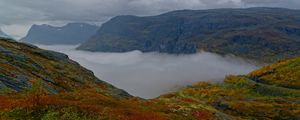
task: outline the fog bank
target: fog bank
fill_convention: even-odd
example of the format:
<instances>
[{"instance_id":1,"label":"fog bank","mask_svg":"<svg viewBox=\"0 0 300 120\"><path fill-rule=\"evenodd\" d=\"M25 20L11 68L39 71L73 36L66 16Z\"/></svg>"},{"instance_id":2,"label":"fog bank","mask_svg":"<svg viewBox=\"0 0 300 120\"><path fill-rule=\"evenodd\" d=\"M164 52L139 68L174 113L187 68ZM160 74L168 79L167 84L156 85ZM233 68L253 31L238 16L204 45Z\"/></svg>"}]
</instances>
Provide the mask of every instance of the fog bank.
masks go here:
<instances>
[{"instance_id":1,"label":"fog bank","mask_svg":"<svg viewBox=\"0 0 300 120\"><path fill-rule=\"evenodd\" d=\"M224 57L211 53L205 52L189 55L175 55L156 53L157 52L149 53L143 53L139 51L135 51L124 53L110 53L94 52L78 51L74 49L78 46L60 45L53 45L49 46L43 45L36 45L45 49L61 52L67 54L72 59L78 62L83 66L93 71L98 78L112 84L117 87L125 90L132 95L144 98L152 98L190 84L200 81L222 82L225 75L232 74L245 74L257 68L255 65L232 56Z\"/></svg>"}]
</instances>

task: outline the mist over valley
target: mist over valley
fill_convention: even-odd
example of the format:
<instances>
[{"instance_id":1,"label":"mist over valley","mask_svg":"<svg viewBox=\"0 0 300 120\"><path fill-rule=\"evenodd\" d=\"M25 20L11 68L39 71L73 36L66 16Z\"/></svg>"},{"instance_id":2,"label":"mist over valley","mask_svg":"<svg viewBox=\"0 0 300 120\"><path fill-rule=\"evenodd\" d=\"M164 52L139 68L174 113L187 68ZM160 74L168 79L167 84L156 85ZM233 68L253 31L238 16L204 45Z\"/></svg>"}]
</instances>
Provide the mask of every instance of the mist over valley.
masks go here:
<instances>
[{"instance_id":1,"label":"mist over valley","mask_svg":"<svg viewBox=\"0 0 300 120\"><path fill-rule=\"evenodd\" d=\"M201 81L218 82L222 82L225 76L231 74L237 75L240 74L245 74L259 67L259 66L239 58L232 56L227 56L223 57L219 55L207 52L203 52L195 54L178 55L154 52L144 53L138 51L134 51L122 53L92 52L75 50L78 45L36 45L41 48L61 52L67 54L72 59L78 62L83 66L93 71L96 76L102 80L106 81L119 88L123 89L132 95L144 98L153 98L168 92L175 91L187 85L191 85L192 83Z\"/></svg>"}]
</instances>

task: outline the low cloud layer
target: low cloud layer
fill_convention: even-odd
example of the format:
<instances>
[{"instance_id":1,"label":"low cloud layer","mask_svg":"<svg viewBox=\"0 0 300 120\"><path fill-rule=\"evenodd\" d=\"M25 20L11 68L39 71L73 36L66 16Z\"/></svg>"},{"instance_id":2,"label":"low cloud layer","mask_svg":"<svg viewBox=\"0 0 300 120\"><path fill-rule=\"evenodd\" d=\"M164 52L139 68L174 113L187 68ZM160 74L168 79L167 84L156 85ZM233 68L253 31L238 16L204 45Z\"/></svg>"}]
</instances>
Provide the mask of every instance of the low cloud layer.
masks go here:
<instances>
[{"instance_id":1,"label":"low cloud layer","mask_svg":"<svg viewBox=\"0 0 300 120\"><path fill-rule=\"evenodd\" d=\"M156 97L164 93L167 93L182 87L199 81L222 82L225 75L232 74L245 74L257 68L258 67L235 57L222 57L218 55L210 53L201 53L190 55L174 55L155 53L142 53L138 51L134 51L125 53L101 53L99 52L95 53L75 50L76 46L54 45L50 46L38 45L42 48L62 52L68 54L70 58L80 63L80 64L93 71L97 77L110 83L117 87L125 90L135 96L139 96L145 98L151 98Z\"/></svg>"}]
</instances>

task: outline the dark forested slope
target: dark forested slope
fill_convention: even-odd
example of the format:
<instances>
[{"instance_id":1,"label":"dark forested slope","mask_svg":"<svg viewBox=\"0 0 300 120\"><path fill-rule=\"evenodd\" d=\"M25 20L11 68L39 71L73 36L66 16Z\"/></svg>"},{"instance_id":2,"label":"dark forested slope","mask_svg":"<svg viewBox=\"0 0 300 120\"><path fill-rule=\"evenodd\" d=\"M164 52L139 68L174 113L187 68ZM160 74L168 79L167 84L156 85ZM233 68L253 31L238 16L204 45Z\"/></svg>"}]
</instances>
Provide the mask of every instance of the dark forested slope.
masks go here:
<instances>
[{"instance_id":1,"label":"dark forested slope","mask_svg":"<svg viewBox=\"0 0 300 120\"><path fill-rule=\"evenodd\" d=\"M134 50L140 50L144 52L155 51L170 53L194 53L202 50L222 54L231 54L250 59L266 62L273 62L279 59L286 58L291 58L300 55L300 11L296 10L276 8L249 8L245 9L222 9L200 10L185 10L175 11L155 16L144 17L130 16L118 16L103 24L99 31L91 38L80 46L77 49L92 51L115 52L124 52Z\"/></svg>"}]
</instances>

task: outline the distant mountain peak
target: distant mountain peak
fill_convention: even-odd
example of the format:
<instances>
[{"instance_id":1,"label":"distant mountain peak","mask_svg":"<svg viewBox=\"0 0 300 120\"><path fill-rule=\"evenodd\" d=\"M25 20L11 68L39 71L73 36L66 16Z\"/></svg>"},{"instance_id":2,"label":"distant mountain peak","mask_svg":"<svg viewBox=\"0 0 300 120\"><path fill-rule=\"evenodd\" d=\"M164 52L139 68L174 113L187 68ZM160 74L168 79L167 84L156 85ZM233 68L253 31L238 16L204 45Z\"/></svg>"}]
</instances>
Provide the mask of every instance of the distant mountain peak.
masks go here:
<instances>
[{"instance_id":1,"label":"distant mountain peak","mask_svg":"<svg viewBox=\"0 0 300 120\"><path fill-rule=\"evenodd\" d=\"M91 25L86 23L69 23L65 25L60 27L57 27L46 24L39 25L33 24L25 38L22 38L21 41L30 43L41 44L79 44L88 39L95 34L99 27L95 25Z\"/></svg>"}]
</instances>

